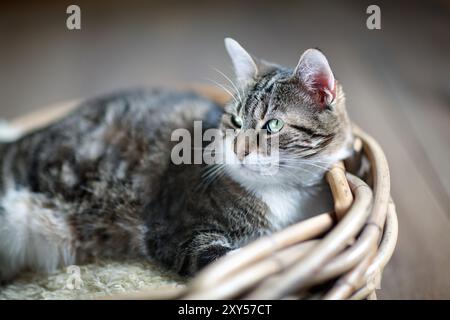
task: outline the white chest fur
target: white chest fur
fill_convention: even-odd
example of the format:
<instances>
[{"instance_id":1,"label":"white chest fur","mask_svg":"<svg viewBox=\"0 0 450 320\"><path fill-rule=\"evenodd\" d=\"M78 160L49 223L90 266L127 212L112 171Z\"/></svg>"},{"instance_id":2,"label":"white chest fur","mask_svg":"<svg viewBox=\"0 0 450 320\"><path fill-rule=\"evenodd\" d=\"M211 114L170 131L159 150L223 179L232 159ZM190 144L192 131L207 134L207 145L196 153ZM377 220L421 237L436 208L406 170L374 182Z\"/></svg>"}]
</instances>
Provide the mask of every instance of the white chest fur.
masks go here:
<instances>
[{"instance_id":1,"label":"white chest fur","mask_svg":"<svg viewBox=\"0 0 450 320\"><path fill-rule=\"evenodd\" d=\"M275 229L281 229L288 225L315 215L321 213L332 210L332 203L329 189L325 186L318 186L316 187L311 187L295 189L276 188L272 188L265 190L260 190L255 193L268 207L268 217Z\"/></svg>"},{"instance_id":2,"label":"white chest fur","mask_svg":"<svg viewBox=\"0 0 450 320\"><path fill-rule=\"evenodd\" d=\"M272 189L267 190L261 190L255 194L267 205L269 210L268 217L276 229L279 229L293 222L301 219L301 192L296 190Z\"/></svg>"}]
</instances>

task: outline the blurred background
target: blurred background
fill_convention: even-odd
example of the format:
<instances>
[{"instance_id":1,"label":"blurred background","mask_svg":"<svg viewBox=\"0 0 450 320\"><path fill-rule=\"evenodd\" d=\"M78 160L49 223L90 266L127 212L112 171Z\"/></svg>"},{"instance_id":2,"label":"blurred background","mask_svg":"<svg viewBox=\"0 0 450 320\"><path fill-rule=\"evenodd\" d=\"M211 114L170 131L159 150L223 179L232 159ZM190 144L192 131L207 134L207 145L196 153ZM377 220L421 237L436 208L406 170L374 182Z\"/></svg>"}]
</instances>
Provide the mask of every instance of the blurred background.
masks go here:
<instances>
[{"instance_id":1,"label":"blurred background","mask_svg":"<svg viewBox=\"0 0 450 320\"><path fill-rule=\"evenodd\" d=\"M9 119L46 106L70 99L90 97L129 86L180 85L191 83L207 83L206 77L224 82L213 68L217 68L231 76L232 70L223 45L223 38L230 35L257 57L294 67L303 51L311 47L319 47L327 55L336 76L344 86L351 118L379 141L387 155L391 169L393 196L397 206L400 227L398 247L384 274L379 298L403 299L434 298L450 298L450 76L450 1L378 1L374 2L360 1L189 1L52 1L44 0L32 3L23 1L3 2L0 12L0 118ZM66 27L66 9L72 3L81 7L81 30L70 31ZM368 30L366 26L366 9L371 3L381 7L381 30Z\"/></svg>"}]
</instances>

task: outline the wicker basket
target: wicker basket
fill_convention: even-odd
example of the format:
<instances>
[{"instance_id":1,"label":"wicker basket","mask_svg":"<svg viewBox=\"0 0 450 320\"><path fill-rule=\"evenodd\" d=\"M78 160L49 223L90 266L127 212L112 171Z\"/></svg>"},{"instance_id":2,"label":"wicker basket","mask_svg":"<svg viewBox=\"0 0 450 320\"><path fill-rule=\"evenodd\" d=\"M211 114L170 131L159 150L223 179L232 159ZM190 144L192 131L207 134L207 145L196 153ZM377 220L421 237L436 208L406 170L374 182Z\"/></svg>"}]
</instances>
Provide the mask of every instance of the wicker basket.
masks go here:
<instances>
[{"instance_id":1,"label":"wicker basket","mask_svg":"<svg viewBox=\"0 0 450 320\"><path fill-rule=\"evenodd\" d=\"M395 207L390 196L390 181L388 165L383 151L374 139L355 126L355 157L333 166L329 171L326 177L332 191L335 209L333 213L325 213L293 225L272 235L258 239L235 253L225 257L208 266L185 286L167 288L111 297L133 299L276 299L376 299L375 290L379 288L382 272L393 253L397 239L398 228ZM36 114L15 121L16 126L28 129L48 122L52 118L57 118L75 105L71 103L57 109L53 108L40 119ZM200 88L201 93L221 102L225 102L227 98L223 93L207 88ZM369 169L363 180L350 172L356 173L361 168L362 159L368 161Z\"/></svg>"}]
</instances>

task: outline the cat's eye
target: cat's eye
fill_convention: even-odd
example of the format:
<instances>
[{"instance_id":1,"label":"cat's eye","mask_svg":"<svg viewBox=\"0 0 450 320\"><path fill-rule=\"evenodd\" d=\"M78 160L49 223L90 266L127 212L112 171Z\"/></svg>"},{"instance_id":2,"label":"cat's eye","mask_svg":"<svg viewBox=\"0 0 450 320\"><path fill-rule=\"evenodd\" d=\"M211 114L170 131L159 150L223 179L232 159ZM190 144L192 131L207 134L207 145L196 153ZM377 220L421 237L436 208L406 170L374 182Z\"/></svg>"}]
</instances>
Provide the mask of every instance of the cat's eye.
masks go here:
<instances>
[{"instance_id":1,"label":"cat's eye","mask_svg":"<svg viewBox=\"0 0 450 320\"><path fill-rule=\"evenodd\" d=\"M266 128L269 133L276 133L280 131L283 127L284 126L284 122L282 120L278 119L272 119L267 122Z\"/></svg>"},{"instance_id":2,"label":"cat's eye","mask_svg":"<svg viewBox=\"0 0 450 320\"><path fill-rule=\"evenodd\" d=\"M234 125L239 128L241 128L243 124L242 118L236 115L232 115L231 120L233 124Z\"/></svg>"}]
</instances>

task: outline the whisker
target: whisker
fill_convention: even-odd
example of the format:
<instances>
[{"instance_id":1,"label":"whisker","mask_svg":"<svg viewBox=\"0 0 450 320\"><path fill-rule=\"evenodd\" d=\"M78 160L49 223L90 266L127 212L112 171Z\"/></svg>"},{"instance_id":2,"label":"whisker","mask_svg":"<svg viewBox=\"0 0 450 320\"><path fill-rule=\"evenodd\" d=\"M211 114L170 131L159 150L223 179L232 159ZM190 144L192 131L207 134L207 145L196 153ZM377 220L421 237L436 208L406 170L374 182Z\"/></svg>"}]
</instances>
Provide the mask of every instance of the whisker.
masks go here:
<instances>
[{"instance_id":1,"label":"whisker","mask_svg":"<svg viewBox=\"0 0 450 320\"><path fill-rule=\"evenodd\" d=\"M227 80L229 81L234 88L236 92L241 103L242 105L242 99L240 90L238 88L232 80L224 73L218 69L214 67L213 69L220 74Z\"/></svg>"},{"instance_id":2,"label":"whisker","mask_svg":"<svg viewBox=\"0 0 450 320\"><path fill-rule=\"evenodd\" d=\"M213 83L218 86L224 90L234 99L235 103L239 103L239 101L236 97L229 89L224 86L226 85L221 84L218 82L214 80L209 78L206 78L204 79Z\"/></svg>"},{"instance_id":3,"label":"whisker","mask_svg":"<svg viewBox=\"0 0 450 320\"><path fill-rule=\"evenodd\" d=\"M214 181L218 179L221 174L224 170L224 166L223 164L220 164L216 165L212 165L208 168L206 173L202 175L202 181L200 185L200 187L204 187L203 188L202 192L204 192L208 186L210 186Z\"/></svg>"},{"instance_id":4,"label":"whisker","mask_svg":"<svg viewBox=\"0 0 450 320\"><path fill-rule=\"evenodd\" d=\"M300 165L298 164L310 165L314 167L319 168L324 170L328 170L329 168L329 166L323 166L316 163L310 162L305 162L288 159L284 158L283 161L286 162L291 165Z\"/></svg>"}]
</instances>

